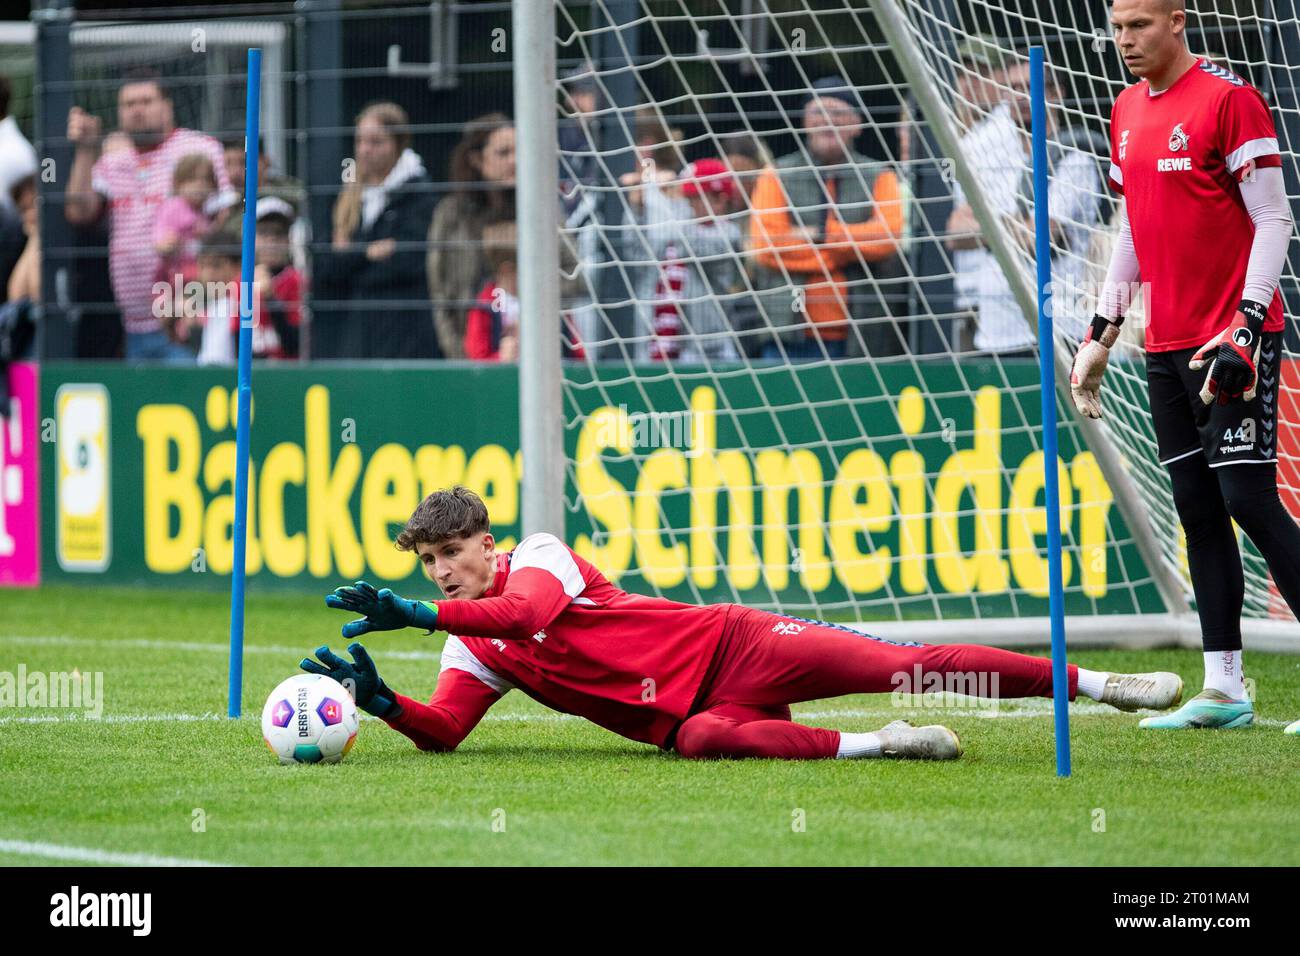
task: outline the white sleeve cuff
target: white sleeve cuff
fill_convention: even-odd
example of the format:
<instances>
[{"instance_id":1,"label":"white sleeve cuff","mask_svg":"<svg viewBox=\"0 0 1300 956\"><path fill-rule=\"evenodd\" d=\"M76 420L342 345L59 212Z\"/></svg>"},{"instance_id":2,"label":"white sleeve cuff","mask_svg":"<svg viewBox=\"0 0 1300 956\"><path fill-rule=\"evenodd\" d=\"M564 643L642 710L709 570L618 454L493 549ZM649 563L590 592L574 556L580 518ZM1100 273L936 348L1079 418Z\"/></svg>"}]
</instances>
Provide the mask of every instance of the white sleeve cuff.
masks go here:
<instances>
[{"instance_id":1,"label":"white sleeve cuff","mask_svg":"<svg viewBox=\"0 0 1300 956\"><path fill-rule=\"evenodd\" d=\"M1264 156L1280 155L1279 144L1277 138L1258 138L1246 142L1227 156L1225 162L1229 171L1235 174L1239 169L1249 161Z\"/></svg>"}]
</instances>

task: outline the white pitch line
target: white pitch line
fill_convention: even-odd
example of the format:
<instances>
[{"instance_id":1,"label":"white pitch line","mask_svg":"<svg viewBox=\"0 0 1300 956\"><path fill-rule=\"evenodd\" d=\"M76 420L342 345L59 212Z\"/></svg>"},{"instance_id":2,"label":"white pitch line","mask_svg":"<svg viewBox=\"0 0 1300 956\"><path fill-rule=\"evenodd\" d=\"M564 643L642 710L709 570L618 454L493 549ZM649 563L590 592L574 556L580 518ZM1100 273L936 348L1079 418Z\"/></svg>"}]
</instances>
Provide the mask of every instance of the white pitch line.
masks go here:
<instances>
[{"instance_id":1,"label":"white pitch line","mask_svg":"<svg viewBox=\"0 0 1300 956\"><path fill-rule=\"evenodd\" d=\"M11 723L23 724L72 723L97 724L120 724L166 722L171 723L216 721L227 719L225 715L215 713L197 714L178 713L166 714L114 714L93 718L74 713L70 714L47 714L24 716L10 716L0 717L0 725Z\"/></svg>"},{"instance_id":2,"label":"white pitch line","mask_svg":"<svg viewBox=\"0 0 1300 956\"><path fill-rule=\"evenodd\" d=\"M230 864L202 860L171 857L144 853L126 853L48 843L13 840L0 840L0 853L6 853L50 859L123 866L172 867L224 867Z\"/></svg>"},{"instance_id":3,"label":"white pitch line","mask_svg":"<svg viewBox=\"0 0 1300 956\"><path fill-rule=\"evenodd\" d=\"M154 650L174 650L228 653L230 644L222 642L166 641L146 639L117 639L87 638L57 635L0 635L0 648L6 643L21 643L42 646L91 646L108 649L125 647ZM244 653L286 655L301 657L307 656L313 648L305 646L298 647L246 644ZM375 652L385 658L403 660L436 661L441 659L440 652L384 650Z\"/></svg>"},{"instance_id":4,"label":"white pitch line","mask_svg":"<svg viewBox=\"0 0 1300 956\"><path fill-rule=\"evenodd\" d=\"M811 720L866 717L877 718L897 718L900 713L931 711L936 720L948 717L1003 718L1035 718L1052 716L1052 707L1045 702L1041 705L1034 704L995 708L929 708L857 709L793 711L793 718ZM75 714L51 714L0 717L0 724L40 724L63 723L105 724L209 722L230 720L226 715L217 713L126 714L108 715L98 718L90 718ZM527 714L489 713L481 720L496 722L564 722L586 719L576 715L553 713ZM1072 714L1120 716L1122 712L1095 702L1088 702L1070 704ZM1253 724L1268 727L1283 727L1289 724L1288 720L1257 717ZM235 720L257 720L256 714L247 714ZM369 715L361 714L361 720L379 721Z\"/></svg>"}]
</instances>

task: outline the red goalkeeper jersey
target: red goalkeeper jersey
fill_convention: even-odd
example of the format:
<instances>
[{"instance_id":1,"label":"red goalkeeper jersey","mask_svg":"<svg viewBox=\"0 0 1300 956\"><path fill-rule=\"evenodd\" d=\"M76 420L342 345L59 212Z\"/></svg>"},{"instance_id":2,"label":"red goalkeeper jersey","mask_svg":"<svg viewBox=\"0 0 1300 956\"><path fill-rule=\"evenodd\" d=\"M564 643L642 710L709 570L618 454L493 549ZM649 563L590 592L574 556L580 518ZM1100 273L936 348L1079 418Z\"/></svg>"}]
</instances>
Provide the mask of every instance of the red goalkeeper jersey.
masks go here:
<instances>
[{"instance_id":1,"label":"red goalkeeper jersey","mask_svg":"<svg viewBox=\"0 0 1300 956\"><path fill-rule=\"evenodd\" d=\"M1282 165L1274 122L1261 94L1238 76L1203 59L1162 92L1153 96L1145 79L1122 91L1111 114L1111 186L1124 195L1143 284L1150 290L1145 303L1147 319L1146 349L1155 353L1203 345L1232 321L1241 300L1255 229L1236 184L1255 168ZM1280 293L1274 294L1263 329L1274 332L1283 328L1283 305Z\"/></svg>"},{"instance_id":2,"label":"red goalkeeper jersey","mask_svg":"<svg viewBox=\"0 0 1300 956\"><path fill-rule=\"evenodd\" d=\"M428 705L397 694L403 712L388 722L424 749L453 749L498 698L515 688L556 711L578 715L625 737L663 747L671 731L689 712L733 605L697 606L628 593L611 584L597 569L553 535L542 533L526 537L512 552L498 556L494 581L482 599L438 601L438 626L448 631L438 686Z\"/></svg>"}]
</instances>

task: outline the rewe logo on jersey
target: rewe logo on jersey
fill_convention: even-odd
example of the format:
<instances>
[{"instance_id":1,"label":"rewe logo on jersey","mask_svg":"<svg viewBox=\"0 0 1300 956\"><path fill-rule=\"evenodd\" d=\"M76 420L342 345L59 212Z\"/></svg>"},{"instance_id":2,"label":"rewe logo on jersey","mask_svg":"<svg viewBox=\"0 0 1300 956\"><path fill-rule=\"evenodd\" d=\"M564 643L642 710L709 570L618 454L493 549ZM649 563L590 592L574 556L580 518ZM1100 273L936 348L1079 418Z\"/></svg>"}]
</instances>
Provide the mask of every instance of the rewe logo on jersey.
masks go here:
<instances>
[{"instance_id":1,"label":"rewe logo on jersey","mask_svg":"<svg viewBox=\"0 0 1300 956\"><path fill-rule=\"evenodd\" d=\"M1171 152L1184 151L1188 149L1189 143L1189 135L1183 128L1181 122L1172 129L1168 145Z\"/></svg>"},{"instance_id":2,"label":"rewe logo on jersey","mask_svg":"<svg viewBox=\"0 0 1300 956\"><path fill-rule=\"evenodd\" d=\"M1159 172L1182 171L1192 171L1192 161L1190 157L1181 157L1179 158L1165 158L1157 160L1157 168Z\"/></svg>"}]
</instances>

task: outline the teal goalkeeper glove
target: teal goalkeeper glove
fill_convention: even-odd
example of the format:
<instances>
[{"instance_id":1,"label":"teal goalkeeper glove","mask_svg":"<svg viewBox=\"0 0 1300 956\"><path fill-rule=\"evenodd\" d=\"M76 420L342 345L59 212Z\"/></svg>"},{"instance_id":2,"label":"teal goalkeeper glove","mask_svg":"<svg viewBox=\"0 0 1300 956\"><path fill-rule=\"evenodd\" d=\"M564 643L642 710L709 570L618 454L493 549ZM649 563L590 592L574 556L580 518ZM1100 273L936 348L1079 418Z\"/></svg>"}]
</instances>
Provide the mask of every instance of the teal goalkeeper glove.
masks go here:
<instances>
[{"instance_id":1,"label":"teal goalkeeper glove","mask_svg":"<svg viewBox=\"0 0 1300 956\"><path fill-rule=\"evenodd\" d=\"M392 716L399 706L396 697L379 676L373 662L362 644L354 641L348 648L354 662L348 662L333 653L328 646L317 647L315 654L321 663L306 657L298 665L305 671L329 677L339 682L354 698L357 706L376 717L384 718Z\"/></svg>"},{"instance_id":2,"label":"teal goalkeeper glove","mask_svg":"<svg viewBox=\"0 0 1300 956\"><path fill-rule=\"evenodd\" d=\"M362 619L351 621L342 627L342 636L350 639L371 631L395 630L411 626L423 628L430 634L436 629L437 605L429 602L412 601L399 596L387 588L377 590L365 581L359 581L353 586L342 586L324 598L327 606L363 615Z\"/></svg>"}]
</instances>

